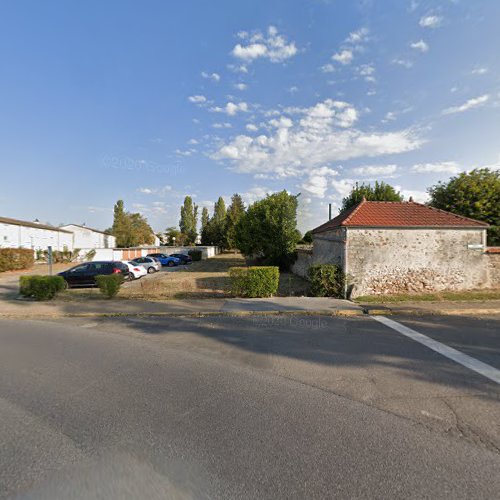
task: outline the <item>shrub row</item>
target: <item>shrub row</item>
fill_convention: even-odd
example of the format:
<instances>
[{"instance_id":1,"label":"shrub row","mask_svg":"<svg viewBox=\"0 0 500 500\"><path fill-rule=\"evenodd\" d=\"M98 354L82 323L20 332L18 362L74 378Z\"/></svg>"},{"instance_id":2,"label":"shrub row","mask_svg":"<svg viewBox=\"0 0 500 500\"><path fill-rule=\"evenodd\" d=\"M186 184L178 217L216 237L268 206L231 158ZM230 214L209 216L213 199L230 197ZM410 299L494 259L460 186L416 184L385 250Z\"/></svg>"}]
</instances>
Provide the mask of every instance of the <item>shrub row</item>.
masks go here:
<instances>
[{"instance_id":1,"label":"shrub row","mask_svg":"<svg viewBox=\"0 0 500 500\"><path fill-rule=\"evenodd\" d=\"M29 249L15 248L2 248L0 251L0 272L15 270L30 269L34 264L34 255L33 250Z\"/></svg>"},{"instance_id":2,"label":"shrub row","mask_svg":"<svg viewBox=\"0 0 500 500\"><path fill-rule=\"evenodd\" d=\"M196 261L201 261L202 259L202 251L200 250L189 250L188 253L188 255L192 258L193 262Z\"/></svg>"},{"instance_id":3,"label":"shrub row","mask_svg":"<svg viewBox=\"0 0 500 500\"><path fill-rule=\"evenodd\" d=\"M279 281L279 268L275 266L261 266L257 267L246 267L248 268L238 267L230 268L229 272L231 284L231 291L233 295L237 296L254 298L257 297L269 297L275 295L278 289Z\"/></svg>"},{"instance_id":4,"label":"shrub row","mask_svg":"<svg viewBox=\"0 0 500 500\"><path fill-rule=\"evenodd\" d=\"M109 275L99 275L95 277L96 282L102 294L111 299L117 295L123 282L123 276L120 274L113 274Z\"/></svg>"},{"instance_id":5,"label":"shrub row","mask_svg":"<svg viewBox=\"0 0 500 500\"><path fill-rule=\"evenodd\" d=\"M25 297L30 297L39 300L49 300L54 298L58 292L64 290L65 286L65 280L60 276L52 276L32 275L30 276L21 276L19 280L20 293Z\"/></svg>"},{"instance_id":6,"label":"shrub row","mask_svg":"<svg viewBox=\"0 0 500 500\"><path fill-rule=\"evenodd\" d=\"M345 291L345 276L341 266L330 264L317 264L310 266L308 273L308 277L311 284L311 295L318 297L330 297L343 298Z\"/></svg>"}]
</instances>

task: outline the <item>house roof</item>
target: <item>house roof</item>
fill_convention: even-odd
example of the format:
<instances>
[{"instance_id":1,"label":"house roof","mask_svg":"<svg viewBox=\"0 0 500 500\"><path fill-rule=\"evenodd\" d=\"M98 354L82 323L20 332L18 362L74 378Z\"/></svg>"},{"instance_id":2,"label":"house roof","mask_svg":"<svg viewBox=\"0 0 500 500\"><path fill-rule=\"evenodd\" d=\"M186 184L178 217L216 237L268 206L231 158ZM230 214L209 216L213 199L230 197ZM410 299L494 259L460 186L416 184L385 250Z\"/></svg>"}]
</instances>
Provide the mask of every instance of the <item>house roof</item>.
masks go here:
<instances>
[{"instance_id":1,"label":"house roof","mask_svg":"<svg viewBox=\"0 0 500 500\"><path fill-rule=\"evenodd\" d=\"M353 207L343 212L336 217L314 229L312 233L319 233L340 227L383 227L416 228L420 227L433 228L486 228L490 226L486 223L482 222L411 201L407 202L368 201L364 199Z\"/></svg>"},{"instance_id":2,"label":"house roof","mask_svg":"<svg viewBox=\"0 0 500 500\"><path fill-rule=\"evenodd\" d=\"M62 226L60 226L66 228L72 226L73 226L89 230L95 232L103 234L108 236L112 236L110 234L103 231L86 226L75 224L67 224Z\"/></svg>"},{"instance_id":3,"label":"house roof","mask_svg":"<svg viewBox=\"0 0 500 500\"><path fill-rule=\"evenodd\" d=\"M26 221L10 218L4 217L0 217L0 223L12 225L22 226L55 231L67 233L71 234L71 232L67 230L61 229L57 227L45 224L41 224L36 222Z\"/></svg>"}]
</instances>

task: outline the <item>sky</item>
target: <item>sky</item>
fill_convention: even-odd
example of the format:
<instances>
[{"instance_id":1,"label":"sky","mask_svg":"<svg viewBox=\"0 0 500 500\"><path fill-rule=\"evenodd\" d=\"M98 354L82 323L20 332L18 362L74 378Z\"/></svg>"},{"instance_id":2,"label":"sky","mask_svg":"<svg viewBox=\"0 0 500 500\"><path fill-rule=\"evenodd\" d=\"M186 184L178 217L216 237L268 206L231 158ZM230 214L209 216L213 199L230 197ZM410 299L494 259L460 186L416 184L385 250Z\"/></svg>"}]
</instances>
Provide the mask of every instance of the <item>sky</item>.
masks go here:
<instances>
[{"instance_id":1,"label":"sky","mask_svg":"<svg viewBox=\"0 0 500 500\"><path fill-rule=\"evenodd\" d=\"M240 193L247 204L282 189L299 195L298 227L305 232L328 219L328 204L333 203L334 215L355 182L386 181L416 201L426 201L426 188L472 167L500 167L500 2L496 0L349 0L153 1L32 1L0 2L0 216L53 223L78 223L104 230L112 224L113 204L123 198L126 209L144 214L156 232L179 223L179 209L185 195L191 195L198 206L212 209L215 199Z\"/></svg>"}]
</instances>

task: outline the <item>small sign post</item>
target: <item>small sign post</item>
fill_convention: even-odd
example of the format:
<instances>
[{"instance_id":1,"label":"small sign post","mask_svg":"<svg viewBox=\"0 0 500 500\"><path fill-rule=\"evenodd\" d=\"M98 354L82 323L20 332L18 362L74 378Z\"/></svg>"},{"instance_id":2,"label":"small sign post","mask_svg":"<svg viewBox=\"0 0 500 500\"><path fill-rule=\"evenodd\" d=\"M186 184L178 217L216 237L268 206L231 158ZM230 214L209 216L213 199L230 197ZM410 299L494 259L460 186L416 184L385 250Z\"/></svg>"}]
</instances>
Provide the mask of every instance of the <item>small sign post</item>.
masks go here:
<instances>
[{"instance_id":1,"label":"small sign post","mask_svg":"<svg viewBox=\"0 0 500 500\"><path fill-rule=\"evenodd\" d=\"M51 277L52 273L52 246L48 246L48 258L49 274Z\"/></svg>"}]
</instances>

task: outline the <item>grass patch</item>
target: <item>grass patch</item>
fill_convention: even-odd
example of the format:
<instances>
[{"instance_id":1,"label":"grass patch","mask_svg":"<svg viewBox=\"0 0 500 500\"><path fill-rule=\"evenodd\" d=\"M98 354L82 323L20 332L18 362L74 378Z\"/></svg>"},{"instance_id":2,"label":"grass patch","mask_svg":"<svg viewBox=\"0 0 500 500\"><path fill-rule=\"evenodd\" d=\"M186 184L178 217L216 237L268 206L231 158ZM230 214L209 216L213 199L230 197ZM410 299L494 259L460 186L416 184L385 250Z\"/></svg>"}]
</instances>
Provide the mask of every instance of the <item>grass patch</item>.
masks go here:
<instances>
[{"instance_id":1,"label":"grass patch","mask_svg":"<svg viewBox=\"0 0 500 500\"><path fill-rule=\"evenodd\" d=\"M500 289L492 290L475 290L458 292L456 291L446 291L423 294L408 294L386 295L359 296L353 300L358 303L387 303L410 302L423 302L468 301L500 300Z\"/></svg>"}]
</instances>

